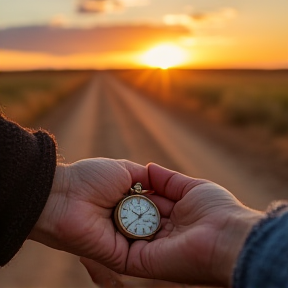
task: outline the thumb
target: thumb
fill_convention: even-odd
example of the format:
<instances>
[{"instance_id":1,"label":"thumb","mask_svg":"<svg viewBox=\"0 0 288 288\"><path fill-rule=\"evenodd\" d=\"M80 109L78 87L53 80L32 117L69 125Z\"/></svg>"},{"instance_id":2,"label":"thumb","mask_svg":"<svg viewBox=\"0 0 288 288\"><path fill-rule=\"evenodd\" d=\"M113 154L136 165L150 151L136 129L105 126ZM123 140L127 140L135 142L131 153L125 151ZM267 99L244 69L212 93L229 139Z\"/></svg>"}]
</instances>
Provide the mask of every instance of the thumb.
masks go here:
<instances>
[{"instance_id":1,"label":"thumb","mask_svg":"<svg viewBox=\"0 0 288 288\"><path fill-rule=\"evenodd\" d=\"M209 182L208 180L189 177L183 174L165 168L153 163L147 164L148 171L148 175L150 182L150 189L154 190L157 194L164 197L176 202L182 199L185 195L188 192L192 189L201 184Z\"/></svg>"}]
</instances>

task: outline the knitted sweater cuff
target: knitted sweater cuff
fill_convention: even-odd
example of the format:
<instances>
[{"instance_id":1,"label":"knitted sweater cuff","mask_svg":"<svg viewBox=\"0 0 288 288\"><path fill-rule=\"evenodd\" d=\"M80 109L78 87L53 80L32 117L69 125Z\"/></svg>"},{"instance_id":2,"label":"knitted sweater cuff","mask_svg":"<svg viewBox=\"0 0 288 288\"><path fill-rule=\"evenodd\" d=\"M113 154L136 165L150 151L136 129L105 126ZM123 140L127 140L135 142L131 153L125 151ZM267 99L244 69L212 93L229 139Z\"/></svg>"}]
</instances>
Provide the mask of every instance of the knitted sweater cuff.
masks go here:
<instances>
[{"instance_id":1,"label":"knitted sweater cuff","mask_svg":"<svg viewBox=\"0 0 288 288\"><path fill-rule=\"evenodd\" d=\"M288 212L288 202L275 202L267 209L266 217L253 227L238 258L237 264L233 276L233 288L253 288L258 287L281 288L288 287Z\"/></svg>"},{"instance_id":2,"label":"knitted sweater cuff","mask_svg":"<svg viewBox=\"0 0 288 288\"><path fill-rule=\"evenodd\" d=\"M46 203L52 186L56 165L56 146L53 138L46 132L41 130L36 132L25 129L14 123L7 120L0 115L0 266L3 266L11 260L21 247L36 223Z\"/></svg>"}]
</instances>

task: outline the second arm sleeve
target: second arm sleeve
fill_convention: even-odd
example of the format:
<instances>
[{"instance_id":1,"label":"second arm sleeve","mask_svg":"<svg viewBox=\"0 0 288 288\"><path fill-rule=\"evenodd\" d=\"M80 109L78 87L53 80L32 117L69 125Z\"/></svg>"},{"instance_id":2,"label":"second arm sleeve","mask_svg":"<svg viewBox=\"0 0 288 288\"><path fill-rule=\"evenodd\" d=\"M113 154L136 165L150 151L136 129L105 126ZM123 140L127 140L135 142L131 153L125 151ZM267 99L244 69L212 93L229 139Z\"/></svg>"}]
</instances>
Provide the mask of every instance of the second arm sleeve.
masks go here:
<instances>
[{"instance_id":1,"label":"second arm sleeve","mask_svg":"<svg viewBox=\"0 0 288 288\"><path fill-rule=\"evenodd\" d=\"M49 195L52 186L56 163L56 152L55 143L52 137L45 131L39 131L35 132L27 130L12 122L6 119L0 115L0 266L4 266L19 250L37 221L44 207Z\"/></svg>"}]
</instances>

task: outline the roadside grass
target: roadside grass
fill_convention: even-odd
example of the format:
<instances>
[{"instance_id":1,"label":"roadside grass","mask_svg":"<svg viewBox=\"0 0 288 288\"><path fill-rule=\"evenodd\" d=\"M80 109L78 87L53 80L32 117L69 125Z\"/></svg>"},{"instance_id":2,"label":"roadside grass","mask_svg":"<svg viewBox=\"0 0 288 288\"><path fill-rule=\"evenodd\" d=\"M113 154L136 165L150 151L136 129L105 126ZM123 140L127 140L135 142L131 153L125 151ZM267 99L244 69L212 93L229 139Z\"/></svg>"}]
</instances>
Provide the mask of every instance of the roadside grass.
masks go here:
<instances>
[{"instance_id":1,"label":"roadside grass","mask_svg":"<svg viewBox=\"0 0 288 288\"><path fill-rule=\"evenodd\" d=\"M68 97L85 84L91 78L91 72L87 71L35 71L31 72L0 72L0 102L1 110L11 119L25 126L30 125L34 121L46 113L61 101Z\"/></svg>"},{"instance_id":2,"label":"roadside grass","mask_svg":"<svg viewBox=\"0 0 288 288\"><path fill-rule=\"evenodd\" d=\"M165 105L175 108L179 108L189 113L197 113L214 121L220 121L230 125L243 127L254 126L260 127L266 129L270 133L278 135L284 135L288 134L288 70L189 70L159 70L131 70L115 71L117 76L135 87L149 93L156 100Z\"/></svg>"}]
</instances>

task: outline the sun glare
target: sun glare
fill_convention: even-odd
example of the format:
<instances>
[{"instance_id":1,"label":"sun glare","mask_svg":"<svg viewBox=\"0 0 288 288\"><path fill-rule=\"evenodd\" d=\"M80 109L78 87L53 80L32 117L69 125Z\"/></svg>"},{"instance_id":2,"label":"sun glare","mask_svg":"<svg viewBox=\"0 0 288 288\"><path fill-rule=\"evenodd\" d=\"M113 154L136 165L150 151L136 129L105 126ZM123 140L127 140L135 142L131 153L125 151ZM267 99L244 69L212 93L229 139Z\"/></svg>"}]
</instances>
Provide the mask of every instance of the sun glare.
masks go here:
<instances>
[{"instance_id":1,"label":"sun glare","mask_svg":"<svg viewBox=\"0 0 288 288\"><path fill-rule=\"evenodd\" d=\"M157 67L162 69L166 69L183 63L184 62L186 57L185 52L183 49L175 45L169 44L164 44L157 46L147 51L141 58L141 62L151 67Z\"/></svg>"}]
</instances>

